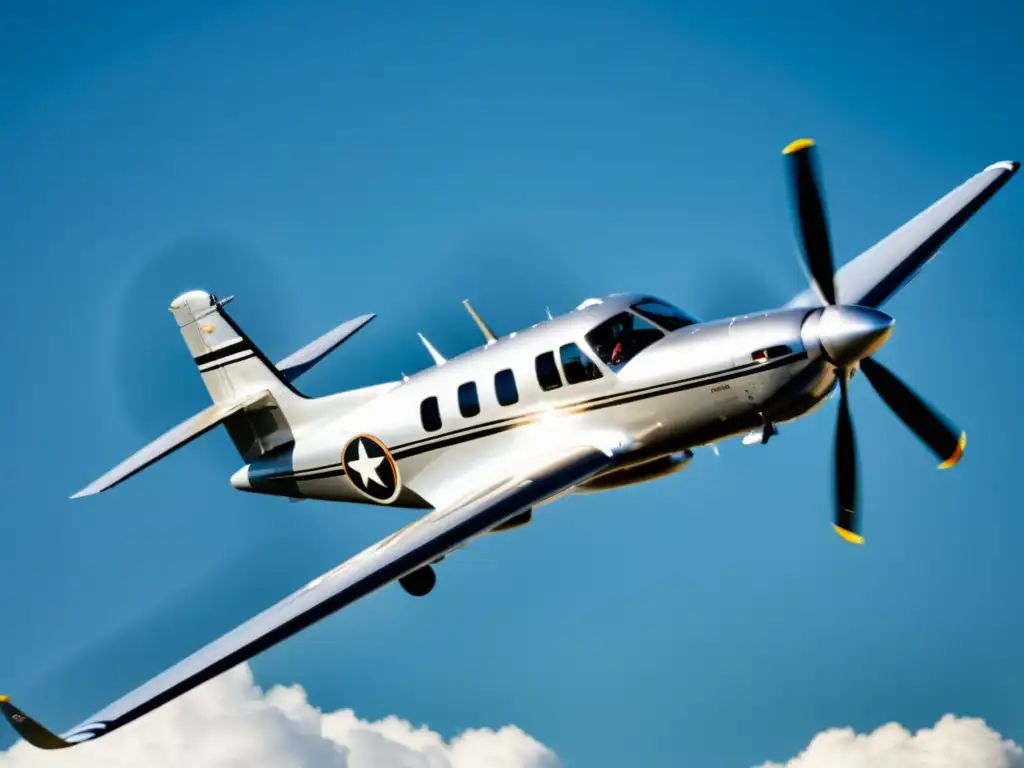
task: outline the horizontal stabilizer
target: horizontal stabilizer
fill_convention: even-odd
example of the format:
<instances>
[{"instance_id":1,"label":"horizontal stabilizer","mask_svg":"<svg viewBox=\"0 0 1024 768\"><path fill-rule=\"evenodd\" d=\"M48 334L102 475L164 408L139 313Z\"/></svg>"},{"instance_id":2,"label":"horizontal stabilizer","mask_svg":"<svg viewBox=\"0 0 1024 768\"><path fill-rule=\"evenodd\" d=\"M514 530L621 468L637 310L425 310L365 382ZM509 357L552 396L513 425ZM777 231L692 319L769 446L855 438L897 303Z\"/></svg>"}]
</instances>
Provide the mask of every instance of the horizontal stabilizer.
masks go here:
<instances>
[{"instance_id":1,"label":"horizontal stabilizer","mask_svg":"<svg viewBox=\"0 0 1024 768\"><path fill-rule=\"evenodd\" d=\"M327 355L376 317L373 313L360 316L345 322L278 362L276 366L284 378L289 381L293 381L317 364Z\"/></svg>"},{"instance_id":2,"label":"horizontal stabilizer","mask_svg":"<svg viewBox=\"0 0 1024 768\"><path fill-rule=\"evenodd\" d=\"M219 425L233 414L259 401L268 395L266 391L262 391L229 405L214 404L173 428L149 444L83 489L70 498L77 498L98 493L113 487Z\"/></svg>"},{"instance_id":3,"label":"horizontal stabilizer","mask_svg":"<svg viewBox=\"0 0 1024 768\"><path fill-rule=\"evenodd\" d=\"M54 734L23 713L12 704L7 696L0 696L0 711L21 737L30 744L38 748L48 750L60 749L72 746L72 743L66 741L62 738Z\"/></svg>"}]
</instances>

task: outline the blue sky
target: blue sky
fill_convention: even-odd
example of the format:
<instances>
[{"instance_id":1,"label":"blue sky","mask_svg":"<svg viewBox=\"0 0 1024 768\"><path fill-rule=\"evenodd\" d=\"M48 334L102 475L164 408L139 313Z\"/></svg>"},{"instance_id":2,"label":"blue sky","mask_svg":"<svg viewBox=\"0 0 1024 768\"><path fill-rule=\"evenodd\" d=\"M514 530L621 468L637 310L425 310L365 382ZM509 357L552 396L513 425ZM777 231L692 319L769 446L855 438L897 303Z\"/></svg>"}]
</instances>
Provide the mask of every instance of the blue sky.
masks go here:
<instances>
[{"instance_id":1,"label":"blue sky","mask_svg":"<svg viewBox=\"0 0 1024 768\"><path fill-rule=\"evenodd\" d=\"M166 306L190 287L236 296L233 316L277 359L344 319L373 310L376 321L302 382L313 395L390 378L430 364L414 333L421 329L449 356L480 342L458 300L469 296L495 329L506 333L600 293L653 290L703 318L781 303L806 286L795 255L780 149L798 135L817 138L837 259L846 261L993 160L1024 159L1024 50L1015 40L1024 12L1007 3L863 4L839 12L827 4L682 4L601 0L585 8L540 2L398 3L6 3L0 12L0 266L5 297L5 439L0 687L38 718L65 728L409 519L404 511L258 498L233 491L226 481L239 463L226 434L214 433L104 496L72 502L66 497L208 401ZM302 683L316 705L376 718L392 713L450 735L469 727L514 723L555 750L568 765L737 766L794 756L818 730L844 724L866 731L892 719L917 729L950 712L982 717L1003 734L1024 741L1024 629L1018 389L1023 190L1014 179L888 307L898 326L880 358L969 432L968 452L955 471L938 473L929 454L862 383L851 387L863 482L867 546L848 547L829 529L833 405L786 429L767 448L723 444L720 458L703 450L688 470L660 483L557 503L525 530L479 543L440 567L438 590L419 602L392 587L263 654L252 665L259 683Z\"/></svg>"}]
</instances>

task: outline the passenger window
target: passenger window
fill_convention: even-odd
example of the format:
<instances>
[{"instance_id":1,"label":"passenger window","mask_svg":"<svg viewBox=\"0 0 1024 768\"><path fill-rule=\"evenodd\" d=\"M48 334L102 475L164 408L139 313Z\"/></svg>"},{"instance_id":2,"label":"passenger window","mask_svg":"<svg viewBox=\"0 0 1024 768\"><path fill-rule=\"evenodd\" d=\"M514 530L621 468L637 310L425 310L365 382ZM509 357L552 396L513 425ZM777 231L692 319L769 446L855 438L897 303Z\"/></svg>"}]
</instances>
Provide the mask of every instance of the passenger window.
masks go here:
<instances>
[{"instance_id":1,"label":"passenger window","mask_svg":"<svg viewBox=\"0 0 1024 768\"><path fill-rule=\"evenodd\" d=\"M649 299L633 305L632 309L640 315L670 332L696 323L697 322L676 308L661 301Z\"/></svg>"},{"instance_id":2,"label":"passenger window","mask_svg":"<svg viewBox=\"0 0 1024 768\"><path fill-rule=\"evenodd\" d=\"M437 397L432 396L423 400L420 407L421 421L424 429L429 432L436 431L440 429L442 425Z\"/></svg>"},{"instance_id":3,"label":"passenger window","mask_svg":"<svg viewBox=\"0 0 1024 768\"><path fill-rule=\"evenodd\" d=\"M570 385L601 378L602 374L597 365L586 355L580 349L576 343L564 344L560 349L560 356L563 370L566 380Z\"/></svg>"},{"instance_id":4,"label":"passenger window","mask_svg":"<svg viewBox=\"0 0 1024 768\"><path fill-rule=\"evenodd\" d=\"M503 406L507 406L515 404L519 399L517 387L514 374L511 369L506 369L496 373L494 378L496 397L499 404Z\"/></svg>"},{"instance_id":5,"label":"passenger window","mask_svg":"<svg viewBox=\"0 0 1024 768\"><path fill-rule=\"evenodd\" d=\"M600 359L614 370L618 370L644 349L664 337L664 333L645 320L629 312L622 312L604 321L588 333L585 338Z\"/></svg>"},{"instance_id":6,"label":"passenger window","mask_svg":"<svg viewBox=\"0 0 1024 768\"><path fill-rule=\"evenodd\" d=\"M477 388L475 382L467 382L459 386L458 391L458 400L460 411L463 417L469 418L480 414L480 406Z\"/></svg>"},{"instance_id":7,"label":"passenger window","mask_svg":"<svg viewBox=\"0 0 1024 768\"><path fill-rule=\"evenodd\" d=\"M549 391L556 389L562 386L562 381L556 365L555 357L553 352L549 351L541 354L537 356L535 363L537 379L542 390Z\"/></svg>"}]
</instances>

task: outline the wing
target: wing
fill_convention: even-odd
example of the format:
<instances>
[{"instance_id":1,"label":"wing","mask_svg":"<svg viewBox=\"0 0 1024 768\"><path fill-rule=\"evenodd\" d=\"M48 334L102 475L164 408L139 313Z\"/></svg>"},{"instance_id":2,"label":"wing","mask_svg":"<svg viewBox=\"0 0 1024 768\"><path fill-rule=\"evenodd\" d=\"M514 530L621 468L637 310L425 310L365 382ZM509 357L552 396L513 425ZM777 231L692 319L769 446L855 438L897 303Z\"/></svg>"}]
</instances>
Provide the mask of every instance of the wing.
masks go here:
<instances>
[{"instance_id":1,"label":"wing","mask_svg":"<svg viewBox=\"0 0 1024 768\"><path fill-rule=\"evenodd\" d=\"M55 735L13 706L7 697L0 697L0 710L26 741L42 749L60 749L108 734L285 639L317 621L446 554L527 509L553 497L612 465L618 455L630 447L630 441L617 434L565 435L564 429L556 440L530 442L530 452L519 451L503 464L516 469L490 473L490 477L477 476L475 487L456 502L440 507L338 566L132 692L61 736Z\"/></svg>"},{"instance_id":2,"label":"wing","mask_svg":"<svg viewBox=\"0 0 1024 768\"><path fill-rule=\"evenodd\" d=\"M899 228L838 270L835 279L838 298L841 303L873 307L879 307L908 282L926 262L934 256L940 247L1010 180L1021 164L1015 161L1001 161L992 164L963 183ZM788 306L815 306L821 303L813 291L807 289L789 302Z\"/></svg>"}]
</instances>

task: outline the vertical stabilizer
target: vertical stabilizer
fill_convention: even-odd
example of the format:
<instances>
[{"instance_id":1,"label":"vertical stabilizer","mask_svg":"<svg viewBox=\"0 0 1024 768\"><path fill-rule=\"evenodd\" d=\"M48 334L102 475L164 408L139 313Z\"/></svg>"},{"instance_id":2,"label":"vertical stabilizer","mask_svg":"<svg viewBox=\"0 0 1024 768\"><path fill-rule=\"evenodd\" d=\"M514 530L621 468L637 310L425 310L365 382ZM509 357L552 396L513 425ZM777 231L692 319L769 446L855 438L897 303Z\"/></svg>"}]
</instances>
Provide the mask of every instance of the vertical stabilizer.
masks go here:
<instances>
[{"instance_id":1,"label":"vertical stabilizer","mask_svg":"<svg viewBox=\"0 0 1024 768\"><path fill-rule=\"evenodd\" d=\"M237 402L261 391L269 392L287 418L290 407L302 397L223 309L228 300L221 300L203 291L194 290L181 295L172 302L170 308L206 387L215 404L226 405Z\"/></svg>"}]
</instances>

